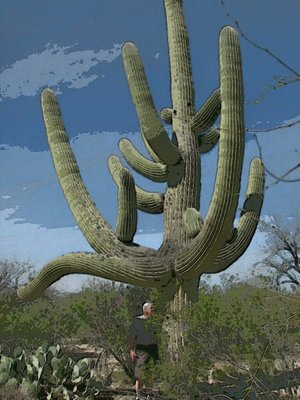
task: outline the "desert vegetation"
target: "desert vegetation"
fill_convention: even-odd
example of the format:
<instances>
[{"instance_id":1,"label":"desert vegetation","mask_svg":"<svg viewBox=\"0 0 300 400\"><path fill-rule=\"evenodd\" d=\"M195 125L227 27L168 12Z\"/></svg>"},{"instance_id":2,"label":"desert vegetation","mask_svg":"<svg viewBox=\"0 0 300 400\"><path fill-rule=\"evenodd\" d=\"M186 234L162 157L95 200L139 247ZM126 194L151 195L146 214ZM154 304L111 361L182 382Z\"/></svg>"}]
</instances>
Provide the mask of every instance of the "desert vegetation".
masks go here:
<instances>
[{"instance_id":1,"label":"desert vegetation","mask_svg":"<svg viewBox=\"0 0 300 400\"><path fill-rule=\"evenodd\" d=\"M47 399L78 399L119 398L123 396L134 397L133 382L133 365L130 360L128 349L128 332L132 317L140 313L143 302L149 299L155 303L157 311L152 323L156 325L158 335L161 361L152 371L158 398L189 399L198 399L216 396L237 399L241 398L256 399L278 398L284 391L286 398L296 398L296 391L300 382L299 313L299 292L289 290L258 277L250 282L241 281L232 276L223 274L222 285L209 286L203 282L199 289L199 300L186 310L180 322L184 337L184 350L177 365L172 362L168 348L169 339L163 325L166 318L165 305L159 301L159 292L155 289L144 289L127 285L112 284L94 277L79 293L60 293L48 288L43 297L30 303L23 303L18 300L15 288L11 288L4 293L0 301L1 347L0 377L2 398L7 398L10 389L19 395L14 398Z\"/></svg>"}]
</instances>

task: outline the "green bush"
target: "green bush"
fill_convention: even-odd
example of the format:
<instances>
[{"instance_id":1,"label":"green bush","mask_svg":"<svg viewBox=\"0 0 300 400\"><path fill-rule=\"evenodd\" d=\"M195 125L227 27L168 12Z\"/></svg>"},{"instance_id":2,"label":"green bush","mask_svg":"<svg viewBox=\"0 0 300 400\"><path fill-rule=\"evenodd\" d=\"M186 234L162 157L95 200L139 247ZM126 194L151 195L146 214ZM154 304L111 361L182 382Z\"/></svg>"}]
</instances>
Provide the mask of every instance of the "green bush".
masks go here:
<instances>
[{"instance_id":1,"label":"green bush","mask_svg":"<svg viewBox=\"0 0 300 400\"><path fill-rule=\"evenodd\" d=\"M140 314L143 303L149 299L151 294L149 290L127 286L112 287L114 286L104 283L100 283L96 286L86 288L83 292L73 295L66 310L66 318L72 316L73 321L81 328L77 330L77 335L83 342L87 342L95 346L103 348L117 360L129 378L133 380L133 365L129 356L129 330L132 319L135 315Z\"/></svg>"},{"instance_id":2,"label":"green bush","mask_svg":"<svg viewBox=\"0 0 300 400\"><path fill-rule=\"evenodd\" d=\"M184 337L185 345L184 349L179 355L179 362L174 365L170 360L166 347L162 350L163 358L161 364L155 368L155 380L162 388L166 394L189 399L199 398L199 393L209 390L212 394L225 393L224 387L231 387L231 392L228 388L228 395L243 396L243 390L250 386L251 393L261 390L266 384L275 379L274 361L276 358L287 359L295 353L295 347L298 342L297 335L299 331L299 298L292 294L287 295L262 288L253 287L245 283L240 283L231 286L224 290L218 286L208 290L201 290L198 302L193 305L183 318ZM217 385L213 388L207 384L210 369L216 370L211 377L216 381L220 381L223 387L219 393ZM239 383L234 387L235 376Z\"/></svg>"},{"instance_id":3,"label":"green bush","mask_svg":"<svg viewBox=\"0 0 300 400\"><path fill-rule=\"evenodd\" d=\"M6 295L0 301L0 323L2 328L0 332L1 341L7 353L11 356L15 346L20 345L32 350L37 342L46 340L52 345L64 339L76 339L84 343L104 348L107 353L114 356L130 379L133 380L133 365L130 361L128 335L132 318L142 312L141 308L143 303L148 300L154 302L156 310L155 317L150 321L158 332L161 361L154 369L154 387L160 386L169 395L173 395L178 398L197 398L199 391L208 390L207 383L209 372L214 367L212 378L221 382L220 376L237 375L242 382L251 382L253 375L255 382L251 390L256 390L260 378L264 380L272 379L275 373L274 364L275 359L281 359L287 370L292 368L290 360L299 352L299 295L257 287L231 279L225 282L223 287L213 287L205 286L200 289L199 301L193 305L182 320L185 343L185 347L177 365L171 364L167 348L168 338L163 328L166 309L166 305L162 303L157 290L137 288L129 286L94 283L80 293L45 296L37 301L26 304L20 303L13 294Z\"/></svg>"}]
</instances>

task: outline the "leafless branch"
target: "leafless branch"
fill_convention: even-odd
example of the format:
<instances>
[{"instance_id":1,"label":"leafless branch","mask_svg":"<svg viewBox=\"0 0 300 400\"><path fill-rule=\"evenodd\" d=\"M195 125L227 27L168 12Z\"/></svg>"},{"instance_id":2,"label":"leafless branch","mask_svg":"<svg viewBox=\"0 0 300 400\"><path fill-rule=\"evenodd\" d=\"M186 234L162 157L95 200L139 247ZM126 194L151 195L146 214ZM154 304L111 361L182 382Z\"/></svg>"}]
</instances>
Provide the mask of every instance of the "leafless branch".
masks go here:
<instances>
[{"instance_id":1,"label":"leafless branch","mask_svg":"<svg viewBox=\"0 0 300 400\"><path fill-rule=\"evenodd\" d=\"M231 19L234 24L242 37L250 44L256 48L266 53L275 60L295 75L295 79L292 81L300 81L300 75L297 71L292 68L285 62L280 58L268 49L261 46L249 39L242 30L239 24L239 22L232 17L227 8L224 0L220 0L221 4L225 11L227 17Z\"/></svg>"},{"instance_id":2,"label":"leafless branch","mask_svg":"<svg viewBox=\"0 0 300 400\"><path fill-rule=\"evenodd\" d=\"M256 386L258 388L261 390L262 390L272 398L270 399L274 399L273 395L269 392L268 388L262 380L258 378L253 374L252 374L250 369L249 369L244 366L234 358L229 361L239 369L244 371L250 378Z\"/></svg>"},{"instance_id":3,"label":"leafless branch","mask_svg":"<svg viewBox=\"0 0 300 400\"><path fill-rule=\"evenodd\" d=\"M220 396L221 396L225 398L226 399L232 400L232 398L224 394L219 395L221 394L217 394L210 397L214 398L218 398L219 400Z\"/></svg>"},{"instance_id":4,"label":"leafless branch","mask_svg":"<svg viewBox=\"0 0 300 400\"><path fill-rule=\"evenodd\" d=\"M277 180L273 182L268 186L266 186L266 190L267 189L271 186L276 184L280 182L291 183L300 182L300 178L296 179L285 179L286 176L300 167L300 163L298 163L298 164L290 169L281 176L280 177L271 172L266 166L267 165L264 165L265 169L266 172L275 179ZM260 158L263 159L262 148L260 144L257 136L255 132L253 135L255 140L258 147Z\"/></svg>"},{"instance_id":5,"label":"leafless branch","mask_svg":"<svg viewBox=\"0 0 300 400\"><path fill-rule=\"evenodd\" d=\"M243 400L245 400L251 391L254 383L254 379L260 368L267 352L271 344L274 339L284 328L288 326L289 322L294 318L298 316L300 316L300 312L292 314L288 317L278 330L274 332L267 344L263 352L257 367L255 371L251 380L250 386L245 390L246 392L245 397L244 395Z\"/></svg>"},{"instance_id":6,"label":"leafless branch","mask_svg":"<svg viewBox=\"0 0 300 400\"><path fill-rule=\"evenodd\" d=\"M260 326L263 328L267 327L271 325L278 324L279 322L286 321L286 317L282 318L277 320L271 321Z\"/></svg>"},{"instance_id":7,"label":"leafless branch","mask_svg":"<svg viewBox=\"0 0 300 400\"><path fill-rule=\"evenodd\" d=\"M267 296L262 299L265 300L270 300L275 299L279 297L281 297L289 301L293 301L298 302L300 303L300 297L299 295L299 299L293 298L292 298L288 295L284 295L280 293L277 294L273 296Z\"/></svg>"},{"instance_id":8,"label":"leafless branch","mask_svg":"<svg viewBox=\"0 0 300 400\"><path fill-rule=\"evenodd\" d=\"M300 124L300 119L299 119L287 124L283 124L273 127L262 129L256 129L246 128L246 132L255 133L262 133L269 132L281 129L289 128L298 124Z\"/></svg>"}]
</instances>

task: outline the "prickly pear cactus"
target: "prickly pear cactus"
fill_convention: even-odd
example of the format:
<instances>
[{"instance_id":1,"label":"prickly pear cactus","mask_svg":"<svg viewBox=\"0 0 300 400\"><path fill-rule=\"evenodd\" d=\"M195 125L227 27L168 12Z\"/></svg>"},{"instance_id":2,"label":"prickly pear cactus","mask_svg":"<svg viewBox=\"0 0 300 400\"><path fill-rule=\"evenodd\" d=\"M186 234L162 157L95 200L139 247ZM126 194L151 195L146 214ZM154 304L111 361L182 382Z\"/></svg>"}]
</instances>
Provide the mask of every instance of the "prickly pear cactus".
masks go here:
<instances>
[{"instance_id":1,"label":"prickly pear cactus","mask_svg":"<svg viewBox=\"0 0 300 400\"><path fill-rule=\"evenodd\" d=\"M182 302L196 300L199 280L203 273L219 272L227 268L242 255L249 245L259 220L264 190L264 168L261 160L257 158L251 162L245 202L238 224L233 227L239 198L244 149L244 105L241 55L237 32L228 25L220 31L219 44L220 87L215 90L199 110L195 109L193 81L188 36L183 15L182 0L165 0L170 63L172 105L163 109L160 115L156 111L137 46L130 42L123 46L123 61L130 91L140 124L141 133L150 157L142 156L128 139L122 139L119 143L121 152L130 167L143 176L154 181L166 183L166 193L153 193L145 191L135 184L133 175L115 155L108 159L108 167L118 188L118 215L116 229L110 227L96 207L81 178L79 168L70 146L58 103L53 92L47 88L42 95L42 108L49 144L58 178L66 198L81 230L95 253L73 253L62 256L47 264L34 280L18 291L20 298L28 300L38 296L48 287L63 276L74 273L84 273L144 287L157 287L166 298L173 301L173 310L180 315ZM159 251L137 245L133 242L137 223L137 209L151 214L164 213L164 239ZM201 155L219 144L218 166L214 190L209 209L205 218L201 215L200 206ZM160 119L172 126L173 136L171 141ZM214 124L220 114L220 125L217 129Z\"/></svg>"},{"instance_id":2,"label":"prickly pear cactus","mask_svg":"<svg viewBox=\"0 0 300 400\"><path fill-rule=\"evenodd\" d=\"M44 344L27 356L23 349L18 346L13 353L13 358L0 353L0 385L13 386L19 388L24 395L42 398L52 399L56 399L60 398L65 400L75 398L87 399L98 394L106 385L110 380L110 374L103 376L100 380L96 378L97 374L93 360L85 358L81 359L76 362L71 358L61 352L60 346L49 346Z\"/></svg>"}]
</instances>

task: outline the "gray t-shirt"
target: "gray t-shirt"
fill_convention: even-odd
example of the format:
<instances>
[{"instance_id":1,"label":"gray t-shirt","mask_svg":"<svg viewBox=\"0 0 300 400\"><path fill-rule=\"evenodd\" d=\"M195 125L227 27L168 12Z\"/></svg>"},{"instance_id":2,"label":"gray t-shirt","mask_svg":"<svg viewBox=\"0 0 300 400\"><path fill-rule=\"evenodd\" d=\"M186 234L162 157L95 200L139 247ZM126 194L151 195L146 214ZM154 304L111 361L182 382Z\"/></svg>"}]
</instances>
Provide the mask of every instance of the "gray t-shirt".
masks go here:
<instances>
[{"instance_id":1,"label":"gray t-shirt","mask_svg":"<svg viewBox=\"0 0 300 400\"><path fill-rule=\"evenodd\" d=\"M134 318L132 324L130 328L130 335L135 337L136 341L136 344L147 345L152 344L156 344L157 342L156 333L153 325L148 324L146 319L144 315L141 315Z\"/></svg>"}]
</instances>

